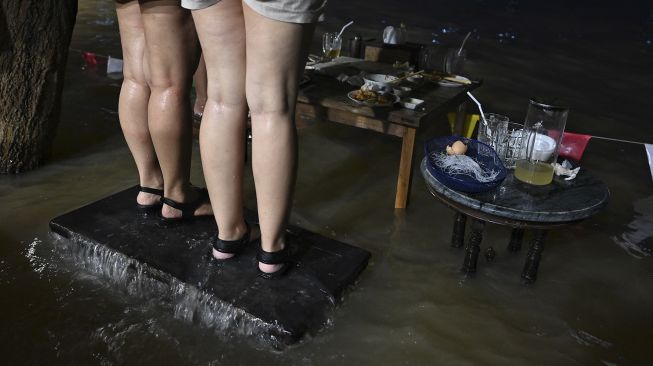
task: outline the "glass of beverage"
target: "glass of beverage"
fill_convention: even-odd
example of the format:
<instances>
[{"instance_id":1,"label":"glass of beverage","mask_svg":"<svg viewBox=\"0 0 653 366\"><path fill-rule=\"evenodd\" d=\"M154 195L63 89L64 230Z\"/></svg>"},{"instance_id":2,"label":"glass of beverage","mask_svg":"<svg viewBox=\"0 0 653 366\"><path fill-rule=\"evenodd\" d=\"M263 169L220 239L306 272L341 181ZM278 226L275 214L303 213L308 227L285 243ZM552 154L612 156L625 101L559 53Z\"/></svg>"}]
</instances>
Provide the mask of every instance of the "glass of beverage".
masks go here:
<instances>
[{"instance_id":1,"label":"glass of beverage","mask_svg":"<svg viewBox=\"0 0 653 366\"><path fill-rule=\"evenodd\" d=\"M499 114L491 113L486 113L484 116L486 122L481 121L479 127L477 139L482 142L492 147L500 158L507 169L514 168L516 160L520 158L522 154L522 148L525 135L523 130L524 126L516 123L510 122L508 117Z\"/></svg>"},{"instance_id":2,"label":"glass of beverage","mask_svg":"<svg viewBox=\"0 0 653 366\"><path fill-rule=\"evenodd\" d=\"M329 60L339 57L342 45L342 38L338 36L338 32L328 32L323 34L322 41L322 46L325 58Z\"/></svg>"},{"instance_id":3,"label":"glass of beverage","mask_svg":"<svg viewBox=\"0 0 653 366\"><path fill-rule=\"evenodd\" d=\"M539 98L532 98L529 103L524 129L526 136L524 142L524 157L517 161L514 176L524 182L535 185L545 185L551 183L555 169L551 164L557 161L558 150L564 130L569 108L553 100L547 100Z\"/></svg>"}]
</instances>

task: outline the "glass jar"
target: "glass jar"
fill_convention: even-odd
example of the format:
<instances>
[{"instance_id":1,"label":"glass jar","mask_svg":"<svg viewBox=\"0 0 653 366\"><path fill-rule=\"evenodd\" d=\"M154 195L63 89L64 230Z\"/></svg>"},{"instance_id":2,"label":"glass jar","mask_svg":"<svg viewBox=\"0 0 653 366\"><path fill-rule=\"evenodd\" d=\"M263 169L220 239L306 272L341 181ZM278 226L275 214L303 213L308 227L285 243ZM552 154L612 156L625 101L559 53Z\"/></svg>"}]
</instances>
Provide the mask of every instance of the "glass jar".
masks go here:
<instances>
[{"instance_id":1,"label":"glass jar","mask_svg":"<svg viewBox=\"0 0 653 366\"><path fill-rule=\"evenodd\" d=\"M517 161L514 175L518 180L535 185L545 185L552 182L554 171L552 163L557 162L558 149L561 142L568 114L568 107L553 99L531 98L529 104L524 126L524 130L527 137L523 143L524 147L523 158Z\"/></svg>"}]
</instances>

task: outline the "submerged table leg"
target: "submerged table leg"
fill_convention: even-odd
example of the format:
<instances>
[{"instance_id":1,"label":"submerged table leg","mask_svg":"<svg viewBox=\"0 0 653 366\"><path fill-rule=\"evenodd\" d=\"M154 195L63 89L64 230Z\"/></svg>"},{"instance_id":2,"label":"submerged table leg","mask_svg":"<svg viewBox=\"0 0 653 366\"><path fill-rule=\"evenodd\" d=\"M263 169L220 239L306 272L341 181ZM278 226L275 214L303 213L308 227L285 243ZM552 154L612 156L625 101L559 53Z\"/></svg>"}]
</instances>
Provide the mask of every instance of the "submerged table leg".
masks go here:
<instances>
[{"instance_id":1,"label":"submerged table leg","mask_svg":"<svg viewBox=\"0 0 653 366\"><path fill-rule=\"evenodd\" d=\"M414 128L406 128L402 141L402 147L396 193L395 204L395 208L402 209L407 207L408 198L412 174L412 161L414 153L414 148L416 129Z\"/></svg>"},{"instance_id":2,"label":"submerged table leg","mask_svg":"<svg viewBox=\"0 0 653 366\"><path fill-rule=\"evenodd\" d=\"M466 249L465 257L463 265L463 271L466 273L472 273L476 272L476 268L479 254L480 250L480 244L482 240L484 226L485 222L480 220L474 219L471 226L471 231L468 243Z\"/></svg>"},{"instance_id":3,"label":"submerged table leg","mask_svg":"<svg viewBox=\"0 0 653 366\"><path fill-rule=\"evenodd\" d=\"M546 230L536 230L535 235L532 241L529 252L528 252L524 268L521 276L527 283L531 283L536 280L538 268L547 232Z\"/></svg>"},{"instance_id":4,"label":"submerged table leg","mask_svg":"<svg viewBox=\"0 0 653 366\"><path fill-rule=\"evenodd\" d=\"M466 223L467 216L459 212L457 212L454 219L454 223L452 236L451 247L459 248L463 246L464 242L465 227Z\"/></svg>"},{"instance_id":5,"label":"submerged table leg","mask_svg":"<svg viewBox=\"0 0 653 366\"><path fill-rule=\"evenodd\" d=\"M508 251L512 252L516 252L521 250L524 232L524 229L520 228L516 228L512 230L509 244L508 245Z\"/></svg>"}]
</instances>

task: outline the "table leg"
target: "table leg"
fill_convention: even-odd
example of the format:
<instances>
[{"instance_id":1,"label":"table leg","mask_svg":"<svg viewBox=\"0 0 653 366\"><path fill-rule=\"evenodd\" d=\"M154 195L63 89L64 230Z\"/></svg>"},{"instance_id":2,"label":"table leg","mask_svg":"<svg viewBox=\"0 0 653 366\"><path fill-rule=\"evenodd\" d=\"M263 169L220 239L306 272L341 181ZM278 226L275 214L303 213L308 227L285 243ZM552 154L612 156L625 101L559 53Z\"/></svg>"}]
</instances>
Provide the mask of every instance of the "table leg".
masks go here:
<instances>
[{"instance_id":1,"label":"table leg","mask_svg":"<svg viewBox=\"0 0 653 366\"><path fill-rule=\"evenodd\" d=\"M465 118L467 109L467 101L463 101L458 107L456 113L456 119L454 127L454 134L459 135L463 135L463 131Z\"/></svg>"},{"instance_id":2,"label":"table leg","mask_svg":"<svg viewBox=\"0 0 653 366\"><path fill-rule=\"evenodd\" d=\"M457 212L454 219L453 231L451 243L451 246L455 248L459 248L463 246L464 242L465 227L466 223L467 216L459 212Z\"/></svg>"},{"instance_id":3,"label":"table leg","mask_svg":"<svg viewBox=\"0 0 653 366\"><path fill-rule=\"evenodd\" d=\"M463 265L463 271L466 273L472 273L476 272L476 268L479 254L480 250L480 244L482 240L484 225L485 227L485 222L477 219L473 219L471 227L471 231L468 243L466 249L465 257Z\"/></svg>"},{"instance_id":4,"label":"table leg","mask_svg":"<svg viewBox=\"0 0 653 366\"><path fill-rule=\"evenodd\" d=\"M516 228L512 230L509 244L508 245L508 251L512 252L516 252L521 250L524 232L524 229L520 228Z\"/></svg>"},{"instance_id":5,"label":"table leg","mask_svg":"<svg viewBox=\"0 0 653 366\"><path fill-rule=\"evenodd\" d=\"M396 193L395 204L395 208L403 209L407 207L408 196L409 194L412 175L412 161L414 153L414 149L416 130L415 128L406 128L402 140L402 147Z\"/></svg>"},{"instance_id":6,"label":"table leg","mask_svg":"<svg viewBox=\"0 0 653 366\"><path fill-rule=\"evenodd\" d=\"M538 268L547 232L546 230L536 230L534 238L532 240L529 252L528 252L524 268L521 277L528 283L535 282L537 275Z\"/></svg>"}]
</instances>

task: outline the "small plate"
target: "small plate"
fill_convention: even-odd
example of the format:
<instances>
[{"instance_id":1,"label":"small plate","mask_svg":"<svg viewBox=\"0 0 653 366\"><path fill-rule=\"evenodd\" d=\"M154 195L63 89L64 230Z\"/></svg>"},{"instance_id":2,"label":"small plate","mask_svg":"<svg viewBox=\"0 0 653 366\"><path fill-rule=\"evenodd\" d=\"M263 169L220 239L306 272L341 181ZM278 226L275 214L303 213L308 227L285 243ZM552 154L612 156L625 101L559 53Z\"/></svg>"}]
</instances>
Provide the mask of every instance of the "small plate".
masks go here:
<instances>
[{"instance_id":1,"label":"small plate","mask_svg":"<svg viewBox=\"0 0 653 366\"><path fill-rule=\"evenodd\" d=\"M471 80L463 76L457 75L450 75L452 76L447 76L438 81L439 86L452 87L458 87L471 84Z\"/></svg>"},{"instance_id":2,"label":"small plate","mask_svg":"<svg viewBox=\"0 0 653 366\"><path fill-rule=\"evenodd\" d=\"M389 93L383 93L375 92L388 97L389 101L386 103L379 103L377 98L366 100L359 100L355 98L355 93L359 90L355 90L347 93L348 98L355 102L355 103L372 107L387 107L393 105L399 101L399 97L393 94Z\"/></svg>"}]
</instances>

